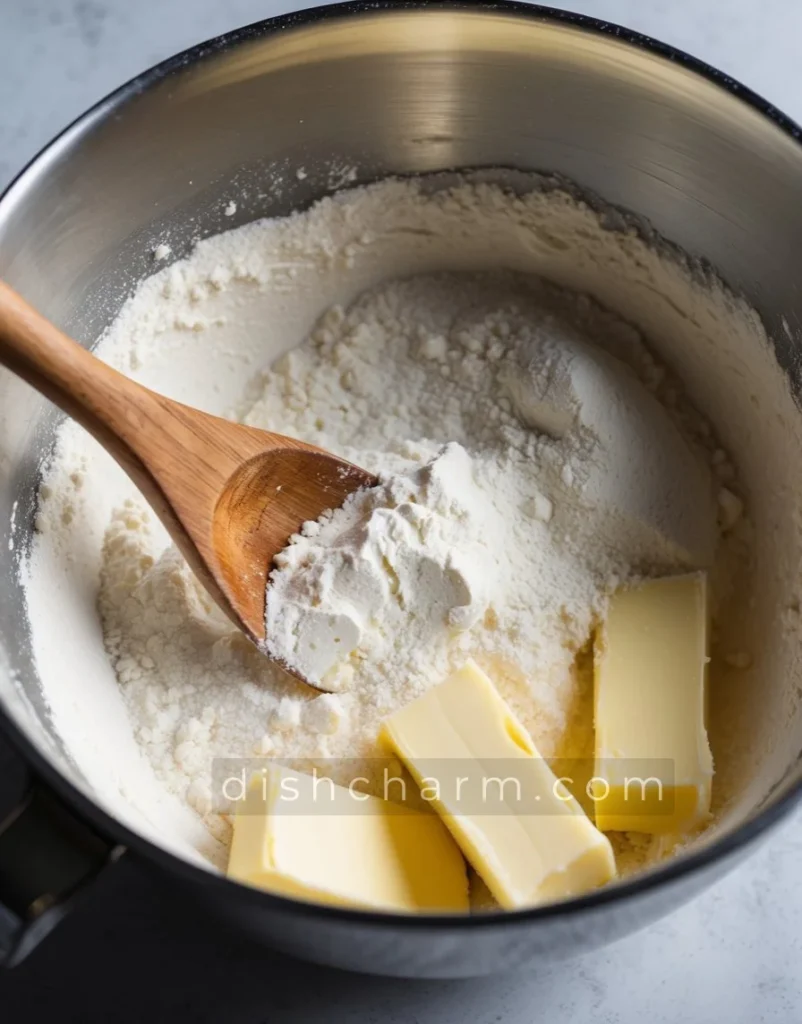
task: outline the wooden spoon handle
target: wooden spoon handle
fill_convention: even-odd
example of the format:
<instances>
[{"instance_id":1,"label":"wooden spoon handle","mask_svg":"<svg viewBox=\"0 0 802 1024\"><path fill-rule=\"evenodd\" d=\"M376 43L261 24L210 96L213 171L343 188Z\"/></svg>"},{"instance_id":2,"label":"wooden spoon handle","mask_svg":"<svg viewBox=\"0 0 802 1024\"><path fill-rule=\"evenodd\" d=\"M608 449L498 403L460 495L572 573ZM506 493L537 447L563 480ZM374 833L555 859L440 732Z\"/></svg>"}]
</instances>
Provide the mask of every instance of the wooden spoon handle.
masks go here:
<instances>
[{"instance_id":1,"label":"wooden spoon handle","mask_svg":"<svg viewBox=\"0 0 802 1024\"><path fill-rule=\"evenodd\" d=\"M263 641L267 576L274 556L307 518L316 519L327 508L339 506L356 488L377 483L371 475L302 441L217 418L152 392L109 367L56 328L6 285L0 282L0 362L35 387L87 429L128 473L162 521L186 559L223 610L257 642Z\"/></svg>"},{"instance_id":2,"label":"wooden spoon handle","mask_svg":"<svg viewBox=\"0 0 802 1024\"><path fill-rule=\"evenodd\" d=\"M211 518L226 480L247 459L272 448L305 447L300 442L248 428L199 412L147 389L105 364L54 326L7 285L0 281L0 362L23 378L86 428L121 465L144 494L190 561L197 562L196 546L207 560L215 557L211 547Z\"/></svg>"},{"instance_id":3,"label":"wooden spoon handle","mask_svg":"<svg viewBox=\"0 0 802 1024\"><path fill-rule=\"evenodd\" d=\"M0 362L27 381L80 423L124 464L128 463L137 445L137 435L144 427L143 419L158 397L102 362L48 321L7 285L0 280Z\"/></svg>"}]
</instances>

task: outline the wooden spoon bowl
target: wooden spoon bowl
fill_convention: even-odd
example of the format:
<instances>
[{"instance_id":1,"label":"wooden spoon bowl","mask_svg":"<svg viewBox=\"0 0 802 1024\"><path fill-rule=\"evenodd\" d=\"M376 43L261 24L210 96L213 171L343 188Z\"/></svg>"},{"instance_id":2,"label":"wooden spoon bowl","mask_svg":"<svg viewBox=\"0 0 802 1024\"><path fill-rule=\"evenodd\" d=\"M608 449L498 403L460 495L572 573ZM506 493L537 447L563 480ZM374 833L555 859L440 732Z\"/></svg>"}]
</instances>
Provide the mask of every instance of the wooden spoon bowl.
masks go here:
<instances>
[{"instance_id":1,"label":"wooden spoon bowl","mask_svg":"<svg viewBox=\"0 0 802 1024\"><path fill-rule=\"evenodd\" d=\"M8 286L0 282L0 362L31 384L84 426L126 471L148 501L207 590L231 620L265 651L265 602L268 577L274 558L306 520L316 520L327 509L339 507L351 492L378 483L371 474L323 450L288 437L224 420L171 400L140 385L106 365L40 315Z\"/></svg>"}]
</instances>

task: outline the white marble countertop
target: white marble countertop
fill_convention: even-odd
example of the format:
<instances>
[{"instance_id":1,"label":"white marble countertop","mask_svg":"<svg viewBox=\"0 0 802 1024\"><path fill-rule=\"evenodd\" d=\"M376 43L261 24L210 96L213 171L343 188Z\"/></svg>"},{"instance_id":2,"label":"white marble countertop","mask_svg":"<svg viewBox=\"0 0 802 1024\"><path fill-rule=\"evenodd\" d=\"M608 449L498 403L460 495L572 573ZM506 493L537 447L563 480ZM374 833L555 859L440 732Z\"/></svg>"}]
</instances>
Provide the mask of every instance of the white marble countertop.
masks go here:
<instances>
[{"instance_id":1,"label":"white marble countertop","mask_svg":"<svg viewBox=\"0 0 802 1024\"><path fill-rule=\"evenodd\" d=\"M23 1008L36 1020L52 1010L63 1020L173 1020L341 1022L431 1022L435 1024L521 1024L532 1021L673 1024L755 1024L759 1021L787 1024L802 1020L802 815L797 815L746 863L697 900L656 925L609 948L569 964L486 980L454 983L416 983L357 978L280 960L278 967L270 967L271 954L215 944L214 935L192 937L191 966L175 963L170 974L159 968L147 928L161 928L159 915L143 920L137 942L124 947L138 995L104 1011L83 994L94 985L74 965L60 977L61 952L78 942L79 927L92 936L102 929L105 945L115 943L114 900L86 911L74 925L69 921L27 965L0 981L0 1005L11 1009L10 1024L22 1018ZM179 49L234 27L307 4L278 0L0 0L0 187L62 126L128 77ZM582 0L553 2L552 6L570 8L632 27L679 46L732 74L802 122L802 70L797 47L802 35L802 5L796 0ZM151 970L158 989L147 996ZM125 910L124 885L117 896Z\"/></svg>"}]
</instances>

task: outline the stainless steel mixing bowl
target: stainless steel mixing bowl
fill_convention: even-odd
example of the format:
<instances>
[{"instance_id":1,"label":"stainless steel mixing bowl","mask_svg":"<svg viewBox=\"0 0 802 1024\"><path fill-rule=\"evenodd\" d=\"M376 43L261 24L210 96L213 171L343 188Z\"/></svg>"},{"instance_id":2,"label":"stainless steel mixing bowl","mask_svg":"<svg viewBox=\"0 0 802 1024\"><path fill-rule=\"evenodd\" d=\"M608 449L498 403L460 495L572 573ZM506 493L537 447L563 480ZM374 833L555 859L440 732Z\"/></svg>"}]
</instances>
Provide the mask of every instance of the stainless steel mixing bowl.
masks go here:
<instances>
[{"instance_id":1,"label":"stainless steel mixing bowl","mask_svg":"<svg viewBox=\"0 0 802 1024\"><path fill-rule=\"evenodd\" d=\"M711 264L761 312L794 388L798 379L798 353L793 344L802 314L798 269L802 264L802 151L796 126L729 78L660 44L591 20L518 4L483 3L369 2L319 9L246 28L169 60L128 84L77 121L25 170L0 202L0 274L64 328L91 344L115 314L134 280L152 271L149 241L168 229L175 257L188 252L194 240L262 215L282 214L308 203L331 187L331 162L359 168L359 180L460 167L504 166L560 172L608 201L644 215L663 236ZM51 729L40 693L15 560L30 540L39 466L57 420L41 399L19 382L3 378L0 402L4 423L0 464L0 683L4 726L29 763L37 782L33 795L0 835L0 936L20 956L57 918L68 897L123 848L166 871L195 897L257 939L316 961L372 972L426 976L476 975L535 960L568 956L614 939L665 913L724 873L800 796L799 766L789 765L785 781L743 827L698 852L647 876L557 906L469 919L407 918L307 905L241 887L185 863L139 837L99 808ZM224 219L221 199L241 194L236 218ZM12 553L7 531L15 502L18 526ZM303 182L292 172L300 164L311 170Z\"/></svg>"}]
</instances>

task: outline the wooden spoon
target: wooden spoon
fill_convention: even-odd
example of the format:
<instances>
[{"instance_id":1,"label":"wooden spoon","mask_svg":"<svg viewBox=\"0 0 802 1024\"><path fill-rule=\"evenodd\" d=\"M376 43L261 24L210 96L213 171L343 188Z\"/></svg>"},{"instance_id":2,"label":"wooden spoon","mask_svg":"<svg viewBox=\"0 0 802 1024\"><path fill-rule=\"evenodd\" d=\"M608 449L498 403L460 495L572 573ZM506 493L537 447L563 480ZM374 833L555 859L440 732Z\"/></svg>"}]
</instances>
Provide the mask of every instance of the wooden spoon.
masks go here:
<instances>
[{"instance_id":1,"label":"wooden spoon","mask_svg":"<svg viewBox=\"0 0 802 1024\"><path fill-rule=\"evenodd\" d=\"M304 521L317 519L326 509L339 507L352 491L378 483L371 474L316 447L291 438L233 423L168 399L140 385L106 365L40 315L7 285L0 281L0 361L73 417L118 461L144 495L199 578L219 606L261 649L265 650L265 593L272 561Z\"/></svg>"}]
</instances>

